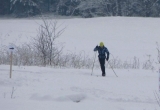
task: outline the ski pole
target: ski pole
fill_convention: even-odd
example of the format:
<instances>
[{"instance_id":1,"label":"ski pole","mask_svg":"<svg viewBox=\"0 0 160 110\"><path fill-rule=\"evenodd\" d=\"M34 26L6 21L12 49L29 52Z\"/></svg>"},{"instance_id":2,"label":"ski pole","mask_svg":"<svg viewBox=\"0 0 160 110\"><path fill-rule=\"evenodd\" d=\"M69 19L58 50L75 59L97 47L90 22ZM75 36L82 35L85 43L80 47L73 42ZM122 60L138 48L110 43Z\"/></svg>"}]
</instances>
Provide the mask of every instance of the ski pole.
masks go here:
<instances>
[{"instance_id":1,"label":"ski pole","mask_svg":"<svg viewBox=\"0 0 160 110\"><path fill-rule=\"evenodd\" d=\"M117 77L118 77L114 70L108 61L107 61L113 71L116 76Z\"/></svg>"},{"instance_id":2,"label":"ski pole","mask_svg":"<svg viewBox=\"0 0 160 110\"><path fill-rule=\"evenodd\" d=\"M93 70L96 57L96 53L98 52L95 52L94 62L93 63L91 75L93 74Z\"/></svg>"}]
</instances>

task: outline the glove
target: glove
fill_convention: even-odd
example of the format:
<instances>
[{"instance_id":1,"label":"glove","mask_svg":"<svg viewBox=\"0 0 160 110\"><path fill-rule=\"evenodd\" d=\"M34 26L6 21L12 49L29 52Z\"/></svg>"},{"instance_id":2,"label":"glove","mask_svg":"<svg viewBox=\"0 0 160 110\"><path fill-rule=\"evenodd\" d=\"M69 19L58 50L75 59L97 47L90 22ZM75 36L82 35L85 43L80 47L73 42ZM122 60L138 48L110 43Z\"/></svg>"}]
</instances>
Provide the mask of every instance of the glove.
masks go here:
<instances>
[{"instance_id":1,"label":"glove","mask_svg":"<svg viewBox=\"0 0 160 110\"><path fill-rule=\"evenodd\" d=\"M107 57L106 59L108 62L109 58L109 57Z\"/></svg>"}]
</instances>

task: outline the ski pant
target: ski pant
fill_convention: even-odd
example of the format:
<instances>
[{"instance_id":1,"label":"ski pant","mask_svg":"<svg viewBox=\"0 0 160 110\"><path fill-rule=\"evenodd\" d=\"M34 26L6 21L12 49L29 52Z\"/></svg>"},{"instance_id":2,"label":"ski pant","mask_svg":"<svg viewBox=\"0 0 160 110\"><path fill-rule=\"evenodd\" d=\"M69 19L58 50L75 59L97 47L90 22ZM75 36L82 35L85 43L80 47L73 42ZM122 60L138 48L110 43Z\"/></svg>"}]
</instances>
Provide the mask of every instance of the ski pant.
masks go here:
<instances>
[{"instance_id":1,"label":"ski pant","mask_svg":"<svg viewBox=\"0 0 160 110\"><path fill-rule=\"evenodd\" d=\"M99 58L100 65L101 67L102 75L105 75L105 58Z\"/></svg>"}]
</instances>

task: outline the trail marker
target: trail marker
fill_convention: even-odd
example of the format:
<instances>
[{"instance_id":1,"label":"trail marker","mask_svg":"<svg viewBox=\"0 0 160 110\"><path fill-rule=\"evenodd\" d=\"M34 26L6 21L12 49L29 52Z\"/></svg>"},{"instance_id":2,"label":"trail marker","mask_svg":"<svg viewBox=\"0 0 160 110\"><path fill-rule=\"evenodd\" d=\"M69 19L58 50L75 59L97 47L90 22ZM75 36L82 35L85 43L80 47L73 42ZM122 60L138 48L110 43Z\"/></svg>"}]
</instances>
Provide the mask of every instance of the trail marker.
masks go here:
<instances>
[{"instance_id":1,"label":"trail marker","mask_svg":"<svg viewBox=\"0 0 160 110\"><path fill-rule=\"evenodd\" d=\"M11 50L10 61L10 79L12 76L12 63L13 55L14 47L12 46L10 47L9 48L10 52Z\"/></svg>"}]
</instances>

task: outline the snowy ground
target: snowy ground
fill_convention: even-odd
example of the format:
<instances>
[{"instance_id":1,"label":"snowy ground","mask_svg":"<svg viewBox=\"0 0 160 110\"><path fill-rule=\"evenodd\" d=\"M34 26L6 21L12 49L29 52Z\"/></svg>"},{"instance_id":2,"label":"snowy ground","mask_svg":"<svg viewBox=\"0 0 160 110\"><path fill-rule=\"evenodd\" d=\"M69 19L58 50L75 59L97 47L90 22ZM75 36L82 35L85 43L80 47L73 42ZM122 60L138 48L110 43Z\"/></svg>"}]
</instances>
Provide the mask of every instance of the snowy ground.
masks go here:
<instances>
[{"instance_id":1,"label":"snowy ground","mask_svg":"<svg viewBox=\"0 0 160 110\"><path fill-rule=\"evenodd\" d=\"M154 91L158 91L158 69L160 65L156 65L154 71L148 70L127 70L115 69L116 73L120 77L116 77L111 69L106 69L106 77L101 77L101 73L100 69L94 69L93 75L91 77L91 70L83 69L62 69L47 67L33 67L13 66L13 72L12 79L9 78L9 65L0 65L0 110L159 110L160 108L158 105L154 96ZM63 23L62 27L67 26L65 31L57 41L57 43L61 43L65 46L64 53L69 51L78 53L83 50L87 54L92 57L94 56L93 48L102 40L109 50L114 56L124 60L132 59L134 56L138 57L141 61L148 59L147 55L151 55L151 57L156 62L157 57L156 42L160 42L160 18L137 18L115 17L103 17L101 18L96 18L84 19L80 18L70 19L62 19L58 20L59 24ZM38 27L41 22L40 20L14 19L0 19L0 45L6 45L7 49L10 43L20 45L25 42L30 42L30 38L36 36Z\"/></svg>"},{"instance_id":2,"label":"snowy ground","mask_svg":"<svg viewBox=\"0 0 160 110\"><path fill-rule=\"evenodd\" d=\"M147 55L151 55L152 58L155 59L157 58L156 42L160 42L160 30L159 32L160 26L160 19L158 18L138 18L130 17L132 18L126 17L102 17L98 18L94 18L86 19L81 18L67 19L59 19L58 21L58 25L60 25L59 29L66 27L65 31L57 40L57 44L60 44L64 46L64 52L74 52L79 53L83 51L88 55L92 57L94 56L93 49L95 46L99 44L99 42L103 41L105 45L114 56L119 58L122 60L128 60L134 57L136 57L142 60L144 60L149 59ZM29 20L25 19L13 19L15 20L9 19L1 19L0 22L0 40L1 40L0 44L6 45L7 46L11 43L15 44L16 45L20 45L25 42L29 43L31 38L32 37L36 37L38 28L39 26L42 22L42 20L30 19Z\"/></svg>"},{"instance_id":3,"label":"snowy ground","mask_svg":"<svg viewBox=\"0 0 160 110\"><path fill-rule=\"evenodd\" d=\"M9 66L1 65L0 68L1 73L0 82L0 106L2 110L54 110L100 110L107 110L105 109L114 110L160 110L154 96L154 91L158 91L158 73L156 72L141 70L115 70L119 77L115 77L115 76L111 69L106 70L107 72L107 76L102 78L99 70L95 70L91 77L91 70L75 69L55 69L47 67L17 67L13 67L13 72L12 77L13 78L9 79ZM12 96L12 90L14 91Z\"/></svg>"}]
</instances>

